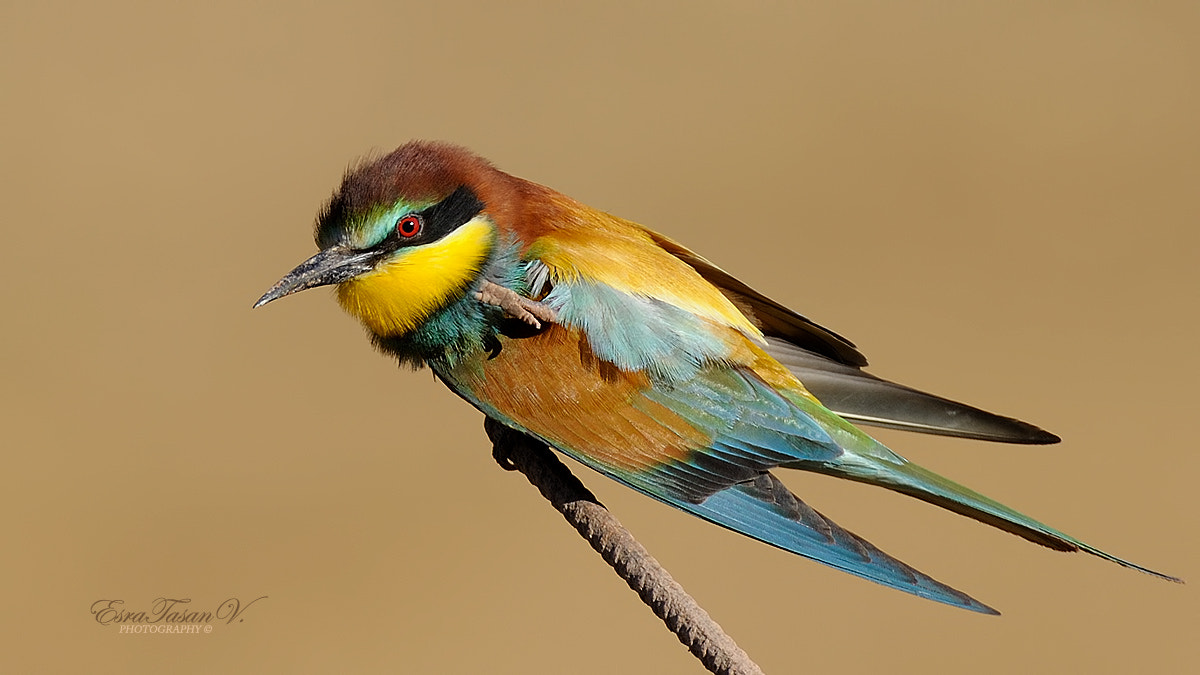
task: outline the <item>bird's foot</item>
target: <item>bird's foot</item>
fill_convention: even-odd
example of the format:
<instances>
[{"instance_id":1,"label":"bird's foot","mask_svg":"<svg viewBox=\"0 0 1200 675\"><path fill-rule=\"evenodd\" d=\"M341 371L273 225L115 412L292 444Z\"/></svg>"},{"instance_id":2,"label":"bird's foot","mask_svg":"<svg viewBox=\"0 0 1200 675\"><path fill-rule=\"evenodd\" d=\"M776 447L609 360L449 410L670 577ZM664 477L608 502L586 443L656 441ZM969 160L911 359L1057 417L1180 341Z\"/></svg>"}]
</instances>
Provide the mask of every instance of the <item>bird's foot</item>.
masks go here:
<instances>
[{"instance_id":1,"label":"bird's foot","mask_svg":"<svg viewBox=\"0 0 1200 675\"><path fill-rule=\"evenodd\" d=\"M493 458L502 469L509 471L517 470L517 466L511 455L511 448L503 444L495 444L493 447Z\"/></svg>"},{"instance_id":2,"label":"bird's foot","mask_svg":"<svg viewBox=\"0 0 1200 675\"><path fill-rule=\"evenodd\" d=\"M484 426L487 434L493 443L493 458L503 470L512 471L517 470L517 465L512 456L514 448L512 441L512 431L492 418L485 418Z\"/></svg>"},{"instance_id":3,"label":"bird's foot","mask_svg":"<svg viewBox=\"0 0 1200 675\"><path fill-rule=\"evenodd\" d=\"M475 299L486 304L502 308L507 316L521 321L537 329L542 328L542 322L553 323L557 321L557 313L545 303L529 299L510 289L490 281L485 281L479 290L475 294Z\"/></svg>"}]
</instances>

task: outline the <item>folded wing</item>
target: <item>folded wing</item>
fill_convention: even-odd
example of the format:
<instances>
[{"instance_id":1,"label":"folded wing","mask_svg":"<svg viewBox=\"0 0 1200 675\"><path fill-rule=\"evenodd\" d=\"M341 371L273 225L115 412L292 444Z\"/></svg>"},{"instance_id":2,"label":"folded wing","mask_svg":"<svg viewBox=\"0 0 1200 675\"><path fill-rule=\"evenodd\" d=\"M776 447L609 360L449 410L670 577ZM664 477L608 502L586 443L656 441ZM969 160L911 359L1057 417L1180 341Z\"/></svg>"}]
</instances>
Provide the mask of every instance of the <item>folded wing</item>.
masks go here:
<instances>
[{"instance_id":1,"label":"folded wing","mask_svg":"<svg viewBox=\"0 0 1200 675\"><path fill-rule=\"evenodd\" d=\"M850 341L763 295L685 247L659 234L646 230L662 248L689 265L720 290L751 319L768 339L767 352L790 369L827 408L856 423L915 432L1021 444L1049 444L1059 442L1059 437L1033 425L876 377L861 370L867 363L866 358Z\"/></svg>"}]
</instances>

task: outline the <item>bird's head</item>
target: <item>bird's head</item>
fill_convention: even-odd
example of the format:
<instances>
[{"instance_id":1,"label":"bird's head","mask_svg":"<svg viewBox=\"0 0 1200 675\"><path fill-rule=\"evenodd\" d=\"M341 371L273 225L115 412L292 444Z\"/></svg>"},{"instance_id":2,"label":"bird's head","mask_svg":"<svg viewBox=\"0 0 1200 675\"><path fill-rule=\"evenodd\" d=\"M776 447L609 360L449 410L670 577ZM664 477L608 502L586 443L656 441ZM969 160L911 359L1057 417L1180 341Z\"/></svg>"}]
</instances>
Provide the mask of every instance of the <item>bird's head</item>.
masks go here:
<instances>
[{"instance_id":1,"label":"bird's head","mask_svg":"<svg viewBox=\"0 0 1200 675\"><path fill-rule=\"evenodd\" d=\"M378 337L392 337L409 333L438 311L462 297L485 270L497 242L497 222L507 218L513 193L512 178L463 148L439 143L411 142L380 158L369 160L351 169L318 216L314 235L320 252L289 272L254 304L255 308L298 291L325 285L336 285L338 302Z\"/></svg>"}]
</instances>

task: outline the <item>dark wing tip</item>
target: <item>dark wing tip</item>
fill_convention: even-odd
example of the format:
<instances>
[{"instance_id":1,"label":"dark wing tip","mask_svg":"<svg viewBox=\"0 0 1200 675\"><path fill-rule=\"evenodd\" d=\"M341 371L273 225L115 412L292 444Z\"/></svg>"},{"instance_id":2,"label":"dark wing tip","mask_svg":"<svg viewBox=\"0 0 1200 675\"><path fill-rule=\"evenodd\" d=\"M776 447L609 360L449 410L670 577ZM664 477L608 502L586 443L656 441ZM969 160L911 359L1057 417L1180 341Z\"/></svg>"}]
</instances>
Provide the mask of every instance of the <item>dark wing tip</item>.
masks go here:
<instances>
[{"instance_id":1,"label":"dark wing tip","mask_svg":"<svg viewBox=\"0 0 1200 675\"><path fill-rule=\"evenodd\" d=\"M1062 442L1060 437L1036 426L1017 419L998 415L962 404L918 393L931 399L945 404L945 410L954 412L953 416L944 414L941 410L916 412L910 409L886 408L874 406L867 411L860 410L852 403L828 395L821 396L821 387L809 387L813 394L835 413L853 423L912 432L994 442L1024 445L1048 445Z\"/></svg>"},{"instance_id":2,"label":"dark wing tip","mask_svg":"<svg viewBox=\"0 0 1200 675\"><path fill-rule=\"evenodd\" d=\"M1031 424L1027 423L1011 418L1005 418L1014 423L1014 426L1024 431L1026 435L1022 438L1016 438L1007 442L1037 445L1047 445L1059 443L1062 439L1057 435Z\"/></svg>"},{"instance_id":3,"label":"dark wing tip","mask_svg":"<svg viewBox=\"0 0 1200 675\"><path fill-rule=\"evenodd\" d=\"M1058 436L1027 422L993 413L874 376L856 367L844 364L796 345L785 339L769 337L767 352L790 370L823 405L851 422L915 432L1008 443L1042 445L1061 442Z\"/></svg>"}]
</instances>

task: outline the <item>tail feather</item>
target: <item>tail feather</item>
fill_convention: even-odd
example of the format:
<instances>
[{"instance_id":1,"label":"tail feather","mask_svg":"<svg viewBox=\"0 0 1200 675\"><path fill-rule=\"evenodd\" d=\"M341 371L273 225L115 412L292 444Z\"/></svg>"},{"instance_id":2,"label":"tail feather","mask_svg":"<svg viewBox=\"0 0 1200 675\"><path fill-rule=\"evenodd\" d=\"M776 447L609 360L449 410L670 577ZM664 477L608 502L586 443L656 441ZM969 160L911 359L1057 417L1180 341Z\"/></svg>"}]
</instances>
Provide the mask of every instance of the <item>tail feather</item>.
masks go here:
<instances>
[{"instance_id":1,"label":"tail feather","mask_svg":"<svg viewBox=\"0 0 1200 675\"><path fill-rule=\"evenodd\" d=\"M999 614L996 610L892 557L857 535L842 528L800 500L770 473L763 473L754 479L740 483L712 495L700 503L667 499L668 503L717 524L865 579L921 597L985 614Z\"/></svg>"},{"instance_id":2,"label":"tail feather","mask_svg":"<svg viewBox=\"0 0 1200 675\"><path fill-rule=\"evenodd\" d=\"M1173 582L1182 583L1181 579L1158 572L1115 556L1063 533L998 502L911 462L907 462L868 437L861 436L878 446L869 456L857 455L853 457L866 459L870 466L868 470L855 470L856 459L852 459L838 467L826 467L818 471L857 481L882 486L919 499L1019 536L1027 540L1055 550L1067 552L1082 551L1126 567ZM878 459L882 450L899 462Z\"/></svg>"}]
</instances>

